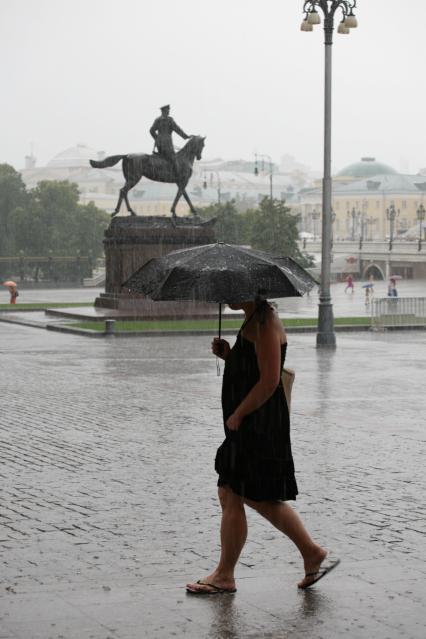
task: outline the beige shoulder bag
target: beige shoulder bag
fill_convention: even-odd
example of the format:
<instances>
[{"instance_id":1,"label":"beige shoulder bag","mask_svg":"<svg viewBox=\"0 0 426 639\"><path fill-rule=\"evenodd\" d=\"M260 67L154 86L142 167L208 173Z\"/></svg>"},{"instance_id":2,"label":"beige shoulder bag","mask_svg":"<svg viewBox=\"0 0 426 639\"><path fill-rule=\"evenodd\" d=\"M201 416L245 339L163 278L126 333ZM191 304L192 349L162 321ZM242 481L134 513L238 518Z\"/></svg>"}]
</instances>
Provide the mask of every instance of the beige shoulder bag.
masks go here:
<instances>
[{"instance_id":1,"label":"beige shoulder bag","mask_svg":"<svg viewBox=\"0 0 426 639\"><path fill-rule=\"evenodd\" d=\"M281 379L289 411L290 413L291 403L291 397L292 387L294 382L295 376L295 370L284 367L282 372Z\"/></svg>"}]
</instances>

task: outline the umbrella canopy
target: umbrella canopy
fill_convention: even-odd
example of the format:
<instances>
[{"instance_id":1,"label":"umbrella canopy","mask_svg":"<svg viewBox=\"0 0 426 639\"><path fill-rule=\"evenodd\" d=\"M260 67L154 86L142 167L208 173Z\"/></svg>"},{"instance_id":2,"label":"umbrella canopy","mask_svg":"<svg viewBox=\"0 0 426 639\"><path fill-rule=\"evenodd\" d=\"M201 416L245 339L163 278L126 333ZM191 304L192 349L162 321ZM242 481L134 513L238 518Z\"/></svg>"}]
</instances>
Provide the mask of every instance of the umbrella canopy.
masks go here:
<instances>
[{"instance_id":1,"label":"umbrella canopy","mask_svg":"<svg viewBox=\"0 0 426 639\"><path fill-rule=\"evenodd\" d=\"M10 287L15 287L17 286L16 282L12 281L13 280L9 280L4 282L3 281L3 286Z\"/></svg>"},{"instance_id":2,"label":"umbrella canopy","mask_svg":"<svg viewBox=\"0 0 426 639\"><path fill-rule=\"evenodd\" d=\"M252 300L258 295L271 298L301 296L312 289L318 282L290 257L274 257L266 253L220 242L215 244L205 245L171 252L163 257L151 259L128 279L122 286L134 292L142 293L154 300L186 300L225 303L238 303Z\"/></svg>"}]
</instances>

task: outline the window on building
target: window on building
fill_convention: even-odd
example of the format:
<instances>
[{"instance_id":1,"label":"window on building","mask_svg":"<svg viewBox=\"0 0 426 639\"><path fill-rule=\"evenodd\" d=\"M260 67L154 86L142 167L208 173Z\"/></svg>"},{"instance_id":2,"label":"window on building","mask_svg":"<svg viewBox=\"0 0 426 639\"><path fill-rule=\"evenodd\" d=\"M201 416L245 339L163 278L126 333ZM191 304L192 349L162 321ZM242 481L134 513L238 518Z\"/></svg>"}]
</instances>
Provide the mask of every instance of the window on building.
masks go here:
<instances>
[{"instance_id":1,"label":"window on building","mask_svg":"<svg viewBox=\"0 0 426 639\"><path fill-rule=\"evenodd\" d=\"M403 209L406 209L407 207L407 202L406 200L402 200L402 203L401 204Z\"/></svg>"},{"instance_id":2,"label":"window on building","mask_svg":"<svg viewBox=\"0 0 426 639\"><path fill-rule=\"evenodd\" d=\"M376 201L376 208L380 208L380 201Z\"/></svg>"}]
</instances>

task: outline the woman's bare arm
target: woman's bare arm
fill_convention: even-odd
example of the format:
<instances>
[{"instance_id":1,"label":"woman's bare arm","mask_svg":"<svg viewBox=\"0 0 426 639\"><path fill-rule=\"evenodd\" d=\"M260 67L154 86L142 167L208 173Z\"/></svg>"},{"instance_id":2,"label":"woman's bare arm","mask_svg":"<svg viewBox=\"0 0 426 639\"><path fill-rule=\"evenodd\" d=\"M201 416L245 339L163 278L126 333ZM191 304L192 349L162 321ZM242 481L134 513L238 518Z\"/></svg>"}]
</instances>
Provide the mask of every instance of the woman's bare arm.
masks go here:
<instances>
[{"instance_id":1,"label":"woman's bare arm","mask_svg":"<svg viewBox=\"0 0 426 639\"><path fill-rule=\"evenodd\" d=\"M259 328L258 335L255 343L257 359L260 375L259 379L231 416L227 419L226 426L232 430L238 429L244 417L259 408L271 397L279 383L280 379L281 365L281 335L271 317L264 325Z\"/></svg>"}]
</instances>

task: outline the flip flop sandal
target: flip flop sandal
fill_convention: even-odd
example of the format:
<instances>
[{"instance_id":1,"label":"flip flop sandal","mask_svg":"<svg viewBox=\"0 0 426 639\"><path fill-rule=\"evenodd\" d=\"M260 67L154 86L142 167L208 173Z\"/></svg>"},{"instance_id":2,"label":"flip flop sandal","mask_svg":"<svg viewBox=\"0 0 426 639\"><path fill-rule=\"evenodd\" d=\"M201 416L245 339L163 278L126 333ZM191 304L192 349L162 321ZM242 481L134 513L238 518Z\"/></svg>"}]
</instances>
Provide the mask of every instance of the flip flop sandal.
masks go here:
<instances>
[{"instance_id":1,"label":"flip flop sandal","mask_svg":"<svg viewBox=\"0 0 426 639\"><path fill-rule=\"evenodd\" d=\"M187 587L186 590L188 594L195 595L212 595L229 594L233 594L237 591L235 588L233 589L222 588L209 583L203 582L198 579L197 584L213 589L211 590L207 590L202 589L198 590L194 590Z\"/></svg>"},{"instance_id":2,"label":"flip flop sandal","mask_svg":"<svg viewBox=\"0 0 426 639\"><path fill-rule=\"evenodd\" d=\"M306 589L310 587L324 577L335 568L340 564L340 558L328 566L321 569L315 572L305 574L305 577L316 577L305 586L297 586L301 589Z\"/></svg>"}]
</instances>

